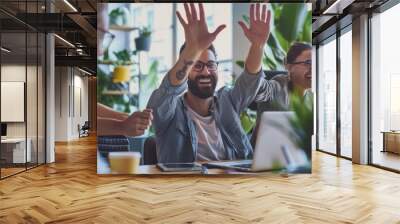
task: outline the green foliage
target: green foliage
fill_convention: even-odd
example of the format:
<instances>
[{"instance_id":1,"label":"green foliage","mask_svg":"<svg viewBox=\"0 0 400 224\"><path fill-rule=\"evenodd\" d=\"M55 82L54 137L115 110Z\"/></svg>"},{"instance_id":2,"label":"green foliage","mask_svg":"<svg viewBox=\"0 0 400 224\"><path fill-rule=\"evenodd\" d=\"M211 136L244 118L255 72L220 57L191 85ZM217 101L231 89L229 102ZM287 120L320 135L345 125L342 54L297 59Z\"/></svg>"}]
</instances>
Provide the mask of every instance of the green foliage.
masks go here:
<instances>
[{"instance_id":1,"label":"green foliage","mask_svg":"<svg viewBox=\"0 0 400 224\"><path fill-rule=\"evenodd\" d=\"M117 9L113 9L109 14L110 19L114 19L120 16L123 16L124 14L123 10L120 8L115 8Z\"/></svg>"},{"instance_id":2,"label":"green foliage","mask_svg":"<svg viewBox=\"0 0 400 224\"><path fill-rule=\"evenodd\" d=\"M123 7L119 7L119 8L114 9L109 13L110 23L110 24L121 25L127 25L129 17L129 11L127 8Z\"/></svg>"},{"instance_id":3,"label":"green foliage","mask_svg":"<svg viewBox=\"0 0 400 224\"><path fill-rule=\"evenodd\" d=\"M294 112L295 116L289 120L292 130L292 137L294 141L298 147L304 150L308 158L311 158L311 137L313 133L313 98L312 94L303 96L299 91L294 91L290 96L290 110Z\"/></svg>"},{"instance_id":4,"label":"green foliage","mask_svg":"<svg viewBox=\"0 0 400 224\"><path fill-rule=\"evenodd\" d=\"M122 50L118 52L113 52L117 60L112 62L115 65L129 65L133 63L131 59L131 57L133 54L133 52L130 52L126 50Z\"/></svg>"},{"instance_id":5,"label":"green foliage","mask_svg":"<svg viewBox=\"0 0 400 224\"><path fill-rule=\"evenodd\" d=\"M293 3L287 4L282 5L281 13L279 18L274 17L274 22L278 25L274 31L279 31L282 36L286 41L287 43L291 43L298 40L302 37L302 30L303 30L307 15L307 5L303 3Z\"/></svg>"},{"instance_id":6,"label":"green foliage","mask_svg":"<svg viewBox=\"0 0 400 224\"><path fill-rule=\"evenodd\" d=\"M151 31L149 27L144 27L139 30L140 37L146 37L150 36L152 32Z\"/></svg>"},{"instance_id":7,"label":"green foliage","mask_svg":"<svg viewBox=\"0 0 400 224\"><path fill-rule=\"evenodd\" d=\"M150 67L148 72L140 82L141 82L140 102L140 108L138 109L144 109L149 99L152 92L159 86L158 67L159 64L158 61L153 61Z\"/></svg>"},{"instance_id":8,"label":"green foliage","mask_svg":"<svg viewBox=\"0 0 400 224\"><path fill-rule=\"evenodd\" d=\"M243 112L240 115L240 119L242 127L246 134L250 133L250 132L253 128L255 124L256 120L256 115L251 113L248 110Z\"/></svg>"},{"instance_id":9,"label":"green foliage","mask_svg":"<svg viewBox=\"0 0 400 224\"><path fill-rule=\"evenodd\" d=\"M236 64L241 67L244 68L244 61L236 61Z\"/></svg>"}]
</instances>

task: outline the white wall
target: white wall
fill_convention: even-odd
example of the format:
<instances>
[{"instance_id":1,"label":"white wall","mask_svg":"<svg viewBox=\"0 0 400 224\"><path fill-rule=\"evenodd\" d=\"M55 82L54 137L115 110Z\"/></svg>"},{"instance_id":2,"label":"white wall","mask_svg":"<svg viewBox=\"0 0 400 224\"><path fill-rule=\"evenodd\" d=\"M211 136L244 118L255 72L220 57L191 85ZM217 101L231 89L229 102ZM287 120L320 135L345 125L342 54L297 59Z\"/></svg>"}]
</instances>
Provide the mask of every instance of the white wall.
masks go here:
<instances>
[{"instance_id":1,"label":"white wall","mask_svg":"<svg viewBox=\"0 0 400 224\"><path fill-rule=\"evenodd\" d=\"M55 141L68 141L79 138L78 125L83 125L88 119L88 78L83 76L84 74L75 68L69 67L56 67L56 80L55 87L56 85L55 98L55 124L56 128L55 135Z\"/></svg>"},{"instance_id":2,"label":"white wall","mask_svg":"<svg viewBox=\"0 0 400 224\"><path fill-rule=\"evenodd\" d=\"M72 113L71 128L72 126L71 134L73 138L75 138L79 137L78 128L78 124L83 125L85 121L88 121L88 108L89 104L88 99L88 78L86 77L81 76L83 73L76 74L77 70L75 70L74 81L73 86L74 84L74 93L73 91L74 96L72 96L74 100L74 108L72 108Z\"/></svg>"},{"instance_id":3,"label":"white wall","mask_svg":"<svg viewBox=\"0 0 400 224\"><path fill-rule=\"evenodd\" d=\"M69 137L68 132L69 134L69 126L68 122L69 112L69 86L70 82L69 71L67 67L56 67L55 70L55 128L55 141L68 141Z\"/></svg>"}]
</instances>

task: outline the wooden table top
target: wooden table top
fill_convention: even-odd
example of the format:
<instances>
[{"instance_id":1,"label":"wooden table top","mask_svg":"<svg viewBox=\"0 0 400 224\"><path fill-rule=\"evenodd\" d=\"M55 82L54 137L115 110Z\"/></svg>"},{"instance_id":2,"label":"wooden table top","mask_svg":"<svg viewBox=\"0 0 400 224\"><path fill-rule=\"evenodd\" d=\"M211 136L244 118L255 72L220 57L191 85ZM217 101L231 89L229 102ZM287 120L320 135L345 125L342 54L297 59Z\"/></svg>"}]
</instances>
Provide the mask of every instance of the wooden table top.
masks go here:
<instances>
[{"instance_id":1,"label":"wooden table top","mask_svg":"<svg viewBox=\"0 0 400 224\"><path fill-rule=\"evenodd\" d=\"M136 173L132 173L132 175L193 175L204 174L219 175L232 174L236 175L240 174L253 175L260 175L273 174L275 175L280 172L273 171L257 172L243 172L236 170L232 169L210 168L206 169L207 173L203 173L199 171L190 171L170 172L166 172L161 170L155 165L140 165L138 170ZM104 158L98 155L97 156L97 174L109 174L114 175L119 173L112 173L110 169L108 161ZM282 175L288 175L283 173L279 173Z\"/></svg>"}]
</instances>

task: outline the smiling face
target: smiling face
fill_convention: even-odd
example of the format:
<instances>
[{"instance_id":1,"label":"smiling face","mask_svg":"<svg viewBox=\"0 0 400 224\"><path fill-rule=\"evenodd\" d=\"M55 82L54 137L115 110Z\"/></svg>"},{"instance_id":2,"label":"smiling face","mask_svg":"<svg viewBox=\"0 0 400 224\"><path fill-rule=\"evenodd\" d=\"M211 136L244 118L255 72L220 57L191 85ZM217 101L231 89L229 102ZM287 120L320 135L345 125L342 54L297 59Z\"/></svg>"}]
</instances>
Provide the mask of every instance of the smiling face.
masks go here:
<instances>
[{"instance_id":1,"label":"smiling face","mask_svg":"<svg viewBox=\"0 0 400 224\"><path fill-rule=\"evenodd\" d=\"M216 58L214 54L211 50L207 49L208 50L203 51L201 55L194 65L189 73L188 80L188 89L193 95L198 97L202 99L206 99L213 96L215 91L216 85L218 80Z\"/></svg>"},{"instance_id":2,"label":"smiling face","mask_svg":"<svg viewBox=\"0 0 400 224\"><path fill-rule=\"evenodd\" d=\"M304 50L293 62L286 65L286 69L288 70L290 79L293 83L295 87L303 89L307 89L311 88L311 80L312 76L311 69L311 64L301 63L295 64L296 62L300 62L311 61L312 54L312 50Z\"/></svg>"}]
</instances>

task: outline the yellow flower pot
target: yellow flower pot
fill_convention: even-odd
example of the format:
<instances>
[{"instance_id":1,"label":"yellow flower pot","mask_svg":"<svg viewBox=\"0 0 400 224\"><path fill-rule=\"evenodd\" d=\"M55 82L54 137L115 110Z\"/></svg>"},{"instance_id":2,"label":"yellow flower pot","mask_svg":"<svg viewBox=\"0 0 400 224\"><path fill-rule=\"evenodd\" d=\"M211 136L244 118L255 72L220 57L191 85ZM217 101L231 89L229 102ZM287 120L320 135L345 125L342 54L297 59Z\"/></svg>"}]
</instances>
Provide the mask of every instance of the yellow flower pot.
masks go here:
<instances>
[{"instance_id":1,"label":"yellow flower pot","mask_svg":"<svg viewBox=\"0 0 400 224\"><path fill-rule=\"evenodd\" d=\"M113 72L113 82L115 83L126 82L130 80L130 66L116 66Z\"/></svg>"}]
</instances>

